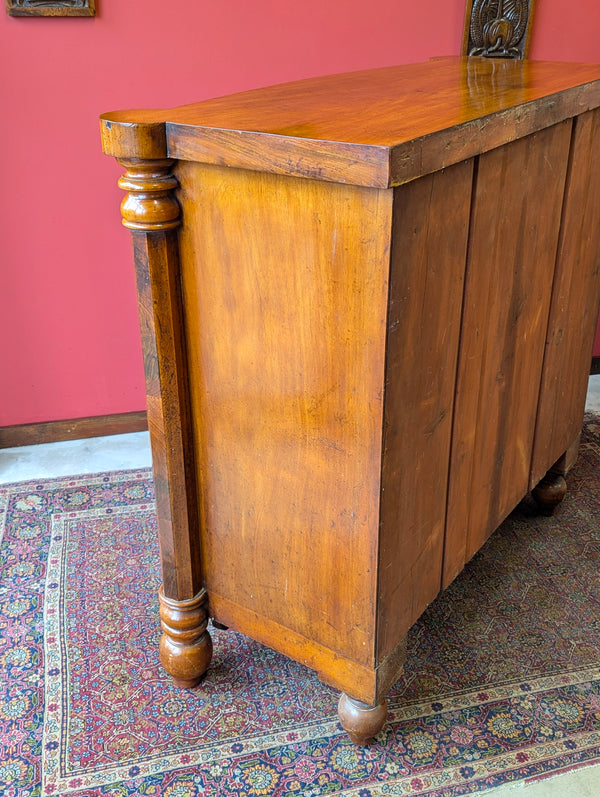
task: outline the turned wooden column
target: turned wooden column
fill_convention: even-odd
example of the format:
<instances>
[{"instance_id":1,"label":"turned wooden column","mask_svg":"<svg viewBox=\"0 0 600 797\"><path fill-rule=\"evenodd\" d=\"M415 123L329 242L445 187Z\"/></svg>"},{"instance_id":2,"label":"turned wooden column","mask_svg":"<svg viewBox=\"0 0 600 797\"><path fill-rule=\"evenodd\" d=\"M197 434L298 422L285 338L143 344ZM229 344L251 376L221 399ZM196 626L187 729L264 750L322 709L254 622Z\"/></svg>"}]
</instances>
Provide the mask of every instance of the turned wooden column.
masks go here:
<instances>
[{"instance_id":1,"label":"turned wooden column","mask_svg":"<svg viewBox=\"0 0 600 797\"><path fill-rule=\"evenodd\" d=\"M183 327L177 228L180 224L180 209L174 194L178 182L171 172L173 161L165 158L153 160L135 159L118 159L126 171L118 185L127 192L121 206L123 223L132 233L146 382L148 422L151 440L163 582L159 595L162 636L160 647L161 662L178 686L192 687L200 681L210 662L213 644L207 630L207 595L202 585L199 524L195 483L195 465L191 435L186 353Z\"/></svg>"}]
</instances>

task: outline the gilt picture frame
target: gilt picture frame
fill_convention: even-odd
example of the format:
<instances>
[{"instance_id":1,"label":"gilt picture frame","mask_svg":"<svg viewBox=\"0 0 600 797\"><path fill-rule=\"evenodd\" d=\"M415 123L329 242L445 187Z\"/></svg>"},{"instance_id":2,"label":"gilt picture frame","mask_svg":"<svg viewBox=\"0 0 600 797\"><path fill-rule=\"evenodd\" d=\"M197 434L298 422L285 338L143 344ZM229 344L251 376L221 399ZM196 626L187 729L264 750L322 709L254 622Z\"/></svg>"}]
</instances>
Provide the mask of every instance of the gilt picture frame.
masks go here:
<instances>
[{"instance_id":1,"label":"gilt picture frame","mask_svg":"<svg viewBox=\"0 0 600 797\"><path fill-rule=\"evenodd\" d=\"M96 12L95 0L5 0L7 13L11 16L26 16L62 17L73 16L86 17L95 16Z\"/></svg>"}]
</instances>

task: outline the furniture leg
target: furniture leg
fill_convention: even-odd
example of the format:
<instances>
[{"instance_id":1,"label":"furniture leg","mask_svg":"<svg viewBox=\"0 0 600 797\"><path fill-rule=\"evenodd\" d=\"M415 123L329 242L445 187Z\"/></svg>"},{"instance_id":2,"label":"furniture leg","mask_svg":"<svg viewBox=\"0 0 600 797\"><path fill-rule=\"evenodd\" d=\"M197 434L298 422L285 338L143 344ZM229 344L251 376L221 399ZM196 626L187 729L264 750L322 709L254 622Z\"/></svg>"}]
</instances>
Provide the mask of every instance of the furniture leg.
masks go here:
<instances>
[{"instance_id":1,"label":"furniture leg","mask_svg":"<svg viewBox=\"0 0 600 797\"><path fill-rule=\"evenodd\" d=\"M579 433L564 453L554 464L540 481L532 490L532 495L542 513L551 516L565 497L567 489L565 477L576 462L579 450L581 434Z\"/></svg>"},{"instance_id":2,"label":"furniture leg","mask_svg":"<svg viewBox=\"0 0 600 797\"><path fill-rule=\"evenodd\" d=\"M379 703L372 706L352 698L346 694L342 692L338 705L338 716L343 729L347 732L350 738L355 744L363 746L369 743L384 726L387 716L387 704L385 698Z\"/></svg>"},{"instance_id":3,"label":"furniture leg","mask_svg":"<svg viewBox=\"0 0 600 797\"><path fill-rule=\"evenodd\" d=\"M171 675L176 686L187 688L191 688L197 685L205 674L212 656L212 640L207 631L208 618L207 607L207 593L203 590L191 600L178 601L167 598L162 588L159 592L161 626L163 631L160 643L160 660L165 670Z\"/></svg>"},{"instance_id":4,"label":"furniture leg","mask_svg":"<svg viewBox=\"0 0 600 797\"><path fill-rule=\"evenodd\" d=\"M565 497L567 489L566 481L563 474L550 469L538 484L532 491L532 495L542 513L550 517Z\"/></svg>"}]
</instances>

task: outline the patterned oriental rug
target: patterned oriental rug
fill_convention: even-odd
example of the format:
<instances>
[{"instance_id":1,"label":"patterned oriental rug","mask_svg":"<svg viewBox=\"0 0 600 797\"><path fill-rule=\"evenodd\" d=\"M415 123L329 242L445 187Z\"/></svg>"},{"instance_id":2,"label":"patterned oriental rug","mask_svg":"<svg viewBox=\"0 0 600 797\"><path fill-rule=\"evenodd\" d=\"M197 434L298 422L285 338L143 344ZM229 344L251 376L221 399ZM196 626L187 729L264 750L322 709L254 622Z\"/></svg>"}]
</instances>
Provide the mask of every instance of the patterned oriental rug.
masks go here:
<instances>
[{"instance_id":1,"label":"patterned oriental rug","mask_svg":"<svg viewBox=\"0 0 600 797\"><path fill-rule=\"evenodd\" d=\"M391 795L454 797L600 760L600 526L600 416L587 416L580 459L569 479L569 492L556 518L539 517L525 500L411 631L405 673L389 695L390 719L374 745L355 748L338 726L336 712L337 693L321 683L311 671L232 631L213 631L215 657L207 679L192 692L175 689L158 664L157 592L159 577L152 481L149 471L112 472L89 477L22 483L0 489L1 552L0 615L0 793L5 796L230 797L237 795L380 797Z\"/></svg>"}]
</instances>

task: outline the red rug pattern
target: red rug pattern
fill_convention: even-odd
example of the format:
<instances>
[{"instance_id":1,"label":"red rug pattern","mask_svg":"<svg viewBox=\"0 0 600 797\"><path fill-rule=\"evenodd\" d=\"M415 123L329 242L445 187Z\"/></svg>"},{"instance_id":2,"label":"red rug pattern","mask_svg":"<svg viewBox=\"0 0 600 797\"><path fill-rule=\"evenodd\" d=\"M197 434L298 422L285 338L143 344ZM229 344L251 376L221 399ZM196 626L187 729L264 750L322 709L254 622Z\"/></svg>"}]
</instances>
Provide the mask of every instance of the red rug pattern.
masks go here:
<instances>
[{"instance_id":1,"label":"red rug pattern","mask_svg":"<svg viewBox=\"0 0 600 797\"><path fill-rule=\"evenodd\" d=\"M304 667L236 633L213 630L214 658L206 680L192 692L174 689L158 662L157 590L160 582L151 472L131 471L0 487L0 669L0 792L7 797L93 796L230 797L237 795L380 797L391 795L454 797L600 760L600 525L600 418L588 415L580 458L571 476L564 505L554 518L539 517L525 500L410 632L405 673L389 695L390 719L374 745L358 749L350 743L336 721L337 694Z\"/></svg>"}]
</instances>

